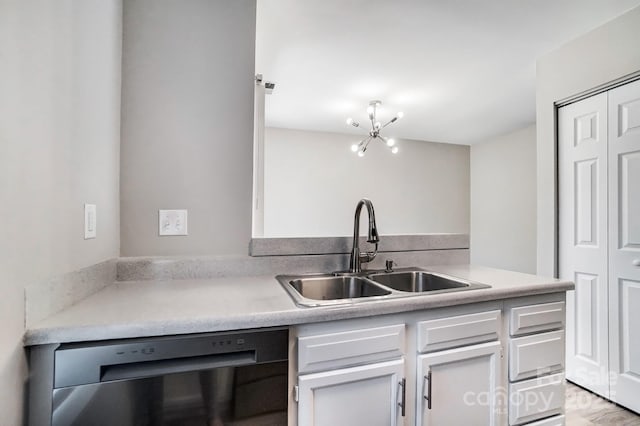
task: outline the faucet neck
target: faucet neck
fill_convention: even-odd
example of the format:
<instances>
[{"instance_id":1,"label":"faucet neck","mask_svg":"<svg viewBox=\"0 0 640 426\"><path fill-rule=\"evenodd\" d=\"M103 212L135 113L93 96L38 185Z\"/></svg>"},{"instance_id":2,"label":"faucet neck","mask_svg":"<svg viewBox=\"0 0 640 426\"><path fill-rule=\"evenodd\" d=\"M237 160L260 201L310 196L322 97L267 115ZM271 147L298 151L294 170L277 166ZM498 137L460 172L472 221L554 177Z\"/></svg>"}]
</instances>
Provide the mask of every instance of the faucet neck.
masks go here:
<instances>
[{"instance_id":1,"label":"faucet neck","mask_svg":"<svg viewBox=\"0 0 640 426\"><path fill-rule=\"evenodd\" d=\"M356 207L354 221L354 232L352 249L350 259L350 272L355 273L361 272L361 262L369 262L376 257L379 237L375 220L375 213L373 205L369 199L363 198L358 203ZM359 247L359 237L360 219L361 211L363 206L366 206L368 215L369 223L368 237L367 241L375 244L375 252L361 254Z\"/></svg>"}]
</instances>

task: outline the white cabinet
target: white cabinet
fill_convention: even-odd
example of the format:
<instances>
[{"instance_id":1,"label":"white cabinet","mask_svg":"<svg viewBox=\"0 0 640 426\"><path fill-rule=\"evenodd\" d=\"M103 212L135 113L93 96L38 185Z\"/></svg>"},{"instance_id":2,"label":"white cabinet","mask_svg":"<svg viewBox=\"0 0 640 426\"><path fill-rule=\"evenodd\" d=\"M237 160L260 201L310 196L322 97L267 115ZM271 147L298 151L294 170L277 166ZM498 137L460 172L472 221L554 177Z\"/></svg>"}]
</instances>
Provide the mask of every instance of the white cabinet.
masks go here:
<instances>
[{"instance_id":1,"label":"white cabinet","mask_svg":"<svg viewBox=\"0 0 640 426\"><path fill-rule=\"evenodd\" d=\"M406 414L405 347L405 323L384 323L362 326L362 322L355 326L348 322L335 322L325 325L311 325L297 337L296 371L298 391L297 418L300 426L378 425L383 426L403 424L403 418Z\"/></svg>"},{"instance_id":2,"label":"white cabinet","mask_svg":"<svg viewBox=\"0 0 640 426\"><path fill-rule=\"evenodd\" d=\"M444 425L455 426L481 425L500 425L500 419L498 403L500 384L500 341L446 350L418 356L417 368L417 394L416 405L418 409L416 426Z\"/></svg>"},{"instance_id":3,"label":"white cabinet","mask_svg":"<svg viewBox=\"0 0 640 426\"><path fill-rule=\"evenodd\" d=\"M640 320L640 82L636 81L558 109L559 215L559 265L560 277L575 281L575 292L569 292L567 310L567 378L636 411L640 410L640 335L637 325Z\"/></svg>"},{"instance_id":4,"label":"white cabinet","mask_svg":"<svg viewBox=\"0 0 640 426\"><path fill-rule=\"evenodd\" d=\"M404 359L389 361L311 374L301 375L298 380L299 390L298 424L308 426L351 426L356 425L379 426L394 426L402 423L402 401L404 390L402 386L404 375Z\"/></svg>"},{"instance_id":5,"label":"white cabinet","mask_svg":"<svg viewBox=\"0 0 640 426\"><path fill-rule=\"evenodd\" d=\"M518 425L535 420L563 413L565 397L565 390L563 374L557 374L510 384L509 413L509 425Z\"/></svg>"},{"instance_id":6,"label":"white cabinet","mask_svg":"<svg viewBox=\"0 0 640 426\"><path fill-rule=\"evenodd\" d=\"M418 352L427 352L474 344L499 339L499 335L501 315L500 309L487 312L473 313L465 315L460 315L430 320L422 321L418 323Z\"/></svg>"},{"instance_id":7,"label":"white cabinet","mask_svg":"<svg viewBox=\"0 0 640 426\"><path fill-rule=\"evenodd\" d=\"M564 323L565 302L561 300L544 303L536 303L534 298L530 303L524 300L506 302L509 321L509 331L512 336L509 342L508 361L509 378L508 401L509 425L521 425L543 419L553 418L552 424L563 424L564 420L563 414L565 397L564 369L565 365L565 336Z\"/></svg>"},{"instance_id":8,"label":"white cabinet","mask_svg":"<svg viewBox=\"0 0 640 426\"><path fill-rule=\"evenodd\" d=\"M566 318L565 305L565 301L558 302L542 303L533 305L519 306L512 308L509 315L509 322L510 334L516 336L543 331L564 328Z\"/></svg>"},{"instance_id":9,"label":"white cabinet","mask_svg":"<svg viewBox=\"0 0 640 426\"><path fill-rule=\"evenodd\" d=\"M530 336L520 337L511 339L509 346L510 359L509 362L509 377L510 381L516 381L551 373L563 371L565 363L565 344L564 331L560 330L546 333L535 334Z\"/></svg>"},{"instance_id":10,"label":"white cabinet","mask_svg":"<svg viewBox=\"0 0 640 426\"><path fill-rule=\"evenodd\" d=\"M386 326L351 330L343 330L298 338L298 373L304 373L327 370L381 360L401 357L404 353L405 343L405 324L394 324Z\"/></svg>"},{"instance_id":11,"label":"white cabinet","mask_svg":"<svg viewBox=\"0 0 640 426\"><path fill-rule=\"evenodd\" d=\"M295 389L290 408L290 426L379 425L436 426L443 425L506 425L510 414L518 424L562 415L564 387L564 292L529 297L365 318L303 325L294 328L291 333L293 353L290 376ZM542 396L552 404L548 407L531 406L531 395ZM522 405L517 399L510 406L510 392L529 398ZM540 387L529 379L542 380ZM513 378L509 384L509 370Z\"/></svg>"}]
</instances>

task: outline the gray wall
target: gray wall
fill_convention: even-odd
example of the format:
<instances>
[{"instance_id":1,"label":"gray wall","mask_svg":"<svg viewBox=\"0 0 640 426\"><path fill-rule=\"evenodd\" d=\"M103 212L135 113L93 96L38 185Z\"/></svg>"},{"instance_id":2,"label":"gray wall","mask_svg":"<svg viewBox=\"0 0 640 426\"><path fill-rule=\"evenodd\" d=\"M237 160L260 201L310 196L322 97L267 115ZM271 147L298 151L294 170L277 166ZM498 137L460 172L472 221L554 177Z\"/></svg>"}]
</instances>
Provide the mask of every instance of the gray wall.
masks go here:
<instances>
[{"instance_id":1,"label":"gray wall","mask_svg":"<svg viewBox=\"0 0 640 426\"><path fill-rule=\"evenodd\" d=\"M381 234L469 233L469 146L400 139L396 142L400 151L393 155L382 142L373 141L362 159L349 150L356 139L353 135L274 128L267 128L265 133L264 190L264 235L268 237L323 236L348 236L353 234L353 213L358 200L368 196L374 203L378 228ZM363 214L362 229L366 229L366 218Z\"/></svg>"},{"instance_id":2,"label":"gray wall","mask_svg":"<svg viewBox=\"0 0 640 426\"><path fill-rule=\"evenodd\" d=\"M87 266L119 255L119 158L121 27L121 0L93 0L23 1L0 1L0 188L0 374L0 424L5 425L21 425L23 386L26 370L22 340L24 330L24 288L52 276ZM83 206L85 202L97 204L97 239L83 239Z\"/></svg>"},{"instance_id":3,"label":"gray wall","mask_svg":"<svg viewBox=\"0 0 640 426\"><path fill-rule=\"evenodd\" d=\"M528 273L536 272L536 127L533 125L518 131L471 146L471 263Z\"/></svg>"},{"instance_id":4,"label":"gray wall","mask_svg":"<svg viewBox=\"0 0 640 426\"><path fill-rule=\"evenodd\" d=\"M255 0L191 0L187 2L172 0L131 0L125 2L124 15L121 174L121 252L123 256L150 255L246 254L251 233L253 114L255 28ZM188 209L189 236L158 237L158 209Z\"/></svg>"},{"instance_id":5,"label":"gray wall","mask_svg":"<svg viewBox=\"0 0 640 426\"><path fill-rule=\"evenodd\" d=\"M537 63L537 90L536 94L537 112L537 272L546 275L554 275L556 270L556 215L557 211L556 198L556 171L555 102L581 93L640 70L640 49L638 43L640 39L640 6L557 49L539 59Z\"/></svg>"}]
</instances>

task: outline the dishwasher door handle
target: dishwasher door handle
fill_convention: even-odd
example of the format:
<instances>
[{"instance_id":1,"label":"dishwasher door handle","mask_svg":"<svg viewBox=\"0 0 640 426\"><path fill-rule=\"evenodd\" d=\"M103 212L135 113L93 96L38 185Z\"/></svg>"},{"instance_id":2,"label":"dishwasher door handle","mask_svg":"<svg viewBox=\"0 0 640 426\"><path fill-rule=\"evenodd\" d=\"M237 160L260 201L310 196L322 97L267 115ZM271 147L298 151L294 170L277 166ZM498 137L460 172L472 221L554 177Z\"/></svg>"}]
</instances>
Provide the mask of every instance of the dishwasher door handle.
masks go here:
<instances>
[{"instance_id":1,"label":"dishwasher door handle","mask_svg":"<svg viewBox=\"0 0 640 426\"><path fill-rule=\"evenodd\" d=\"M256 364L256 351L244 351L233 353L217 354L202 356L140 362L102 366L100 377L101 382L159 376L175 373L195 372L217 368Z\"/></svg>"}]
</instances>

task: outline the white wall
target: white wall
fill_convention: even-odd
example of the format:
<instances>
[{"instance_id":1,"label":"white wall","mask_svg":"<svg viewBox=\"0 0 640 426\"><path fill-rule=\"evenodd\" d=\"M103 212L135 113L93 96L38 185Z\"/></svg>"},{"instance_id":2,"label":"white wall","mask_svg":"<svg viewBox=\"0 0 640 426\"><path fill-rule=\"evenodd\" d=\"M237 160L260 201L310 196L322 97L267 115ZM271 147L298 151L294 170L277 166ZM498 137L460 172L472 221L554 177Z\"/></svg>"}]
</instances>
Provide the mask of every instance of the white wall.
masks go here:
<instances>
[{"instance_id":1,"label":"white wall","mask_svg":"<svg viewBox=\"0 0 640 426\"><path fill-rule=\"evenodd\" d=\"M190 0L186 2L171 0L128 0L124 7L123 74L121 181L121 226L122 256L151 255L247 254L251 231L254 66L255 34L255 0ZM188 237L158 237L158 209L188 209Z\"/></svg>"},{"instance_id":2,"label":"white wall","mask_svg":"<svg viewBox=\"0 0 640 426\"><path fill-rule=\"evenodd\" d=\"M471 263L527 273L536 273L536 127L532 126L471 146L471 232L470 236L471 252Z\"/></svg>"},{"instance_id":3,"label":"white wall","mask_svg":"<svg viewBox=\"0 0 640 426\"><path fill-rule=\"evenodd\" d=\"M578 38L539 59L537 63L537 90L536 94L537 114L537 272L546 275L555 275L557 254L556 245L557 232L556 173L555 103L559 101L613 81L640 70L640 50L638 43L640 39L640 6Z\"/></svg>"},{"instance_id":4,"label":"white wall","mask_svg":"<svg viewBox=\"0 0 640 426\"><path fill-rule=\"evenodd\" d=\"M362 159L349 150L356 139L353 135L272 128L267 128L265 135L264 199L264 228L266 237L319 236L347 236L353 234L353 217L357 202L364 197L370 198L375 205L377 223L381 234L433 233L469 233L469 146L406 140L398 140L399 153L394 155L381 142L373 141ZM362 226L367 222L363 213Z\"/></svg>"},{"instance_id":5,"label":"white wall","mask_svg":"<svg viewBox=\"0 0 640 426\"><path fill-rule=\"evenodd\" d=\"M0 424L5 425L21 425L23 409L23 386L26 370L22 339L24 331L24 287L44 279L115 257L119 255L119 156L121 28L122 5L120 0L3 1L0 6L0 153L0 291ZM86 201L97 204L97 239L83 240L83 205Z\"/></svg>"}]
</instances>

